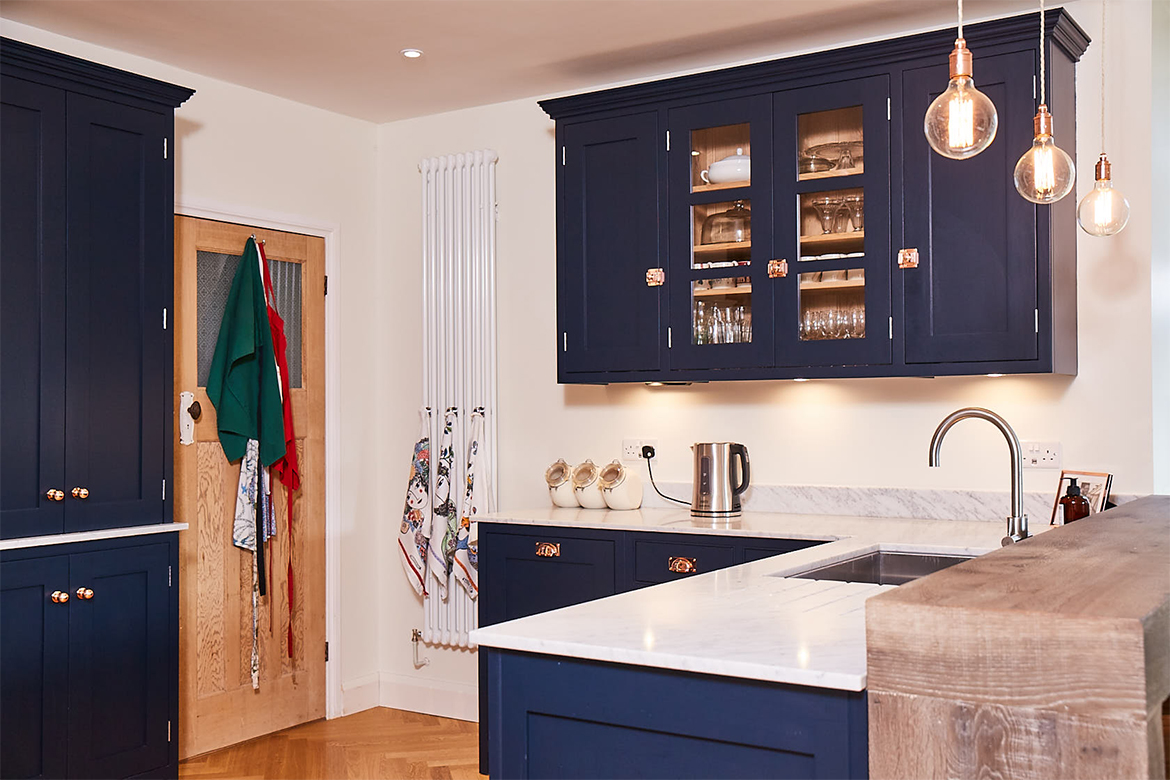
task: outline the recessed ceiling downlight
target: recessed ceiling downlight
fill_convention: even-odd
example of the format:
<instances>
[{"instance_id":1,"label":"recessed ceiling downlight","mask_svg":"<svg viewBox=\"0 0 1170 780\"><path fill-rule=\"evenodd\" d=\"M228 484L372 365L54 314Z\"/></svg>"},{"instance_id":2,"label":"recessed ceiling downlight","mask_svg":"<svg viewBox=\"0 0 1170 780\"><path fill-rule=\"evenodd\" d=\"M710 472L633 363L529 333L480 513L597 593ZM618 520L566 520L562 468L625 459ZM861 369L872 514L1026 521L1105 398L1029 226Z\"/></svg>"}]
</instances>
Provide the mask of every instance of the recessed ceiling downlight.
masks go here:
<instances>
[{"instance_id":1,"label":"recessed ceiling downlight","mask_svg":"<svg viewBox=\"0 0 1170 780\"><path fill-rule=\"evenodd\" d=\"M410 59L415 59L420 58L423 54L422 50L415 48L405 48L399 53L404 57Z\"/></svg>"}]
</instances>

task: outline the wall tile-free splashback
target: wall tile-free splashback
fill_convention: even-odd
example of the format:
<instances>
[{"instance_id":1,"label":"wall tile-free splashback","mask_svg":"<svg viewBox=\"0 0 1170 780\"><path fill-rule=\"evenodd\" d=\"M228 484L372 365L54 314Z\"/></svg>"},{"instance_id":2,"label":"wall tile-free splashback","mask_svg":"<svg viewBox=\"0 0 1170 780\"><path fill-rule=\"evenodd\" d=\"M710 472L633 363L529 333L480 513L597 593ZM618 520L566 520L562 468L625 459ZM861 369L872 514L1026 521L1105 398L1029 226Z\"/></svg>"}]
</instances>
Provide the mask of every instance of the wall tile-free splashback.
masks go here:
<instances>
[{"instance_id":1,"label":"wall tile-free splashback","mask_svg":"<svg viewBox=\"0 0 1170 780\"><path fill-rule=\"evenodd\" d=\"M982 520L1003 522L1009 513L1010 497L1009 492L931 489L861 487L758 485L750 487L741 499L744 511L910 518L947 520ZM1051 517L1056 494L1033 492L1024 494L1024 509L1032 525L1047 524ZM689 499L691 487L689 483L660 483L659 488L668 495L680 499ZM647 485L645 490L644 507L671 507ZM1137 495L1110 495L1110 501L1119 504L1136 499Z\"/></svg>"}]
</instances>

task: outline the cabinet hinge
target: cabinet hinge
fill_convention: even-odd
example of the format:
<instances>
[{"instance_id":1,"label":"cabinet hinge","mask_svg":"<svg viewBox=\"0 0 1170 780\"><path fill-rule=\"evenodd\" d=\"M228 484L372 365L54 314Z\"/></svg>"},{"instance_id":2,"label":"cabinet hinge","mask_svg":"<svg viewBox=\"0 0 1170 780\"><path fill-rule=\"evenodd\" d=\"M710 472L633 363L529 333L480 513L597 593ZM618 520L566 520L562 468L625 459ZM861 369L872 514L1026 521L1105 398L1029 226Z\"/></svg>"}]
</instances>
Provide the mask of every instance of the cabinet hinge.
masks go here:
<instances>
[{"instance_id":1,"label":"cabinet hinge","mask_svg":"<svg viewBox=\"0 0 1170 780\"><path fill-rule=\"evenodd\" d=\"M167 731L168 743L172 741L172 724L171 720L168 720L167 725Z\"/></svg>"},{"instance_id":2,"label":"cabinet hinge","mask_svg":"<svg viewBox=\"0 0 1170 780\"><path fill-rule=\"evenodd\" d=\"M328 662L329 660L329 644L327 640L325 643L325 661Z\"/></svg>"},{"instance_id":3,"label":"cabinet hinge","mask_svg":"<svg viewBox=\"0 0 1170 780\"><path fill-rule=\"evenodd\" d=\"M169 139L164 136L164 150L163 148L164 154L163 153L164 159L168 159L168 145Z\"/></svg>"},{"instance_id":4,"label":"cabinet hinge","mask_svg":"<svg viewBox=\"0 0 1170 780\"><path fill-rule=\"evenodd\" d=\"M1034 310L1034 319L1035 331L1038 335L1039 331L1039 323L1038 308Z\"/></svg>"},{"instance_id":5,"label":"cabinet hinge","mask_svg":"<svg viewBox=\"0 0 1170 780\"><path fill-rule=\"evenodd\" d=\"M168 308L164 307L163 311L162 322L162 326L165 331L168 326Z\"/></svg>"},{"instance_id":6,"label":"cabinet hinge","mask_svg":"<svg viewBox=\"0 0 1170 780\"><path fill-rule=\"evenodd\" d=\"M562 166L565 166L567 163L567 156L566 147L562 145Z\"/></svg>"},{"instance_id":7,"label":"cabinet hinge","mask_svg":"<svg viewBox=\"0 0 1170 780\"><path fill-rule=\"evenodd\" d=\"M324 277L323 285L324 295L326 295L327 297L328 291L328 278L326 274Z\"/></svg>"},{"instance_id":8,"label":"cabinet hinge","mask_svg":"<svg viewBox=\"0 0 1170 780\"><path fill-rule=\"evenodd\" d=\"M672 328L668 326L668 349L672 349Z\"/></svg>"},{"instance_id":9,"label":"cabinet hinge","mask_svg":"<svg viewBox=\"0 0 1170 780\"><path fill-rule=\"evenodd\" d=\"M666 151L670 151L670 131L668 130L665 134L666 147Z\"/></svg>"},{"instance_id":10,"label":"cabinet hinge","mask_svg":"<svg viewBox=\"0 0 1170 780\"><path fill-rule=\"evenodd\" d=\"M169 564L168 569L168 588L173 587L172 574L172 568Z\"/></svg>"},{"instance_id":11,"label":"cabinet hinge","mask_svg":"<svg viewBox=\"0 0 1170 780\"><path fill-rule=\"evenodd\" d=\"M889 318L889 339L892 340L893 336L893 318L891 315Z\"/></svg>"},{"instance_id":12,"label":"cabinet hinge","mask_svg":"<svg viewBox=\"0 0 1170 780\"><path fill-rule=\"evenodd\" d=\"M1033 100L1035 100L1037 96L1037 76L1033 73Z\"/></svg>"},{"instance_id":13,"label":"cabinet hinge","mask_svg":"<svg viewBox=\"0 0 1170 780\"><path fill-rule=\"evenodd\" d=\"M563 332L563 352L567 352L567 332Z\"/></svg>"},{"instance_id":14,"label":"cabinet hinge","mask_svg":"<svg viewBox=\"0 0 1170 780\"><path fill-rule=\"evenodd\" d=\"M166 499L166 482L165 477L162 481L162 498L164 502Z\"/></svg>"},{"instance_id":15,"label":"cabinet hinge","mask_svg":"<svg viewBox=\"0 0 1170 780\"><path fill-rule=\"evenodd\" d=\"M887 121L891 121L891 98L887 96Z\"/></svg>"}]
</instances>

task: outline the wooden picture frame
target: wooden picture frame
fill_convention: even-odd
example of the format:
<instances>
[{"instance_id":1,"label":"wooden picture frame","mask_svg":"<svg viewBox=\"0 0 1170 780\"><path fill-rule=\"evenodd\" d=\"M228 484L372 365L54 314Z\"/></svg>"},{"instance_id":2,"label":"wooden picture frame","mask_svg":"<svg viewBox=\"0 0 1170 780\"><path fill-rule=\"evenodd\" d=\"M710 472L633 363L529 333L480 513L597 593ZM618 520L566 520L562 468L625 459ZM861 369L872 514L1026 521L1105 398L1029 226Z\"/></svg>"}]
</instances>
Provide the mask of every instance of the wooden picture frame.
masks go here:
<instances>
[{"instance_id":1,"label":"wooden picture frame","mask_svg":"<svg viewBox=\"0 0 1170 780\"><path fill-rule=\"evenodd\" d=\"M1113 475L1105 472L1094 472L1070 470L1062 470L1050 520L1050 525L1054 524L1060 508L1060 500L1065 494L1073 478L1077 479L1083 495L1090 503L1090 515L1103 511L1108 500Z\"/></svg>"}]
</instances>

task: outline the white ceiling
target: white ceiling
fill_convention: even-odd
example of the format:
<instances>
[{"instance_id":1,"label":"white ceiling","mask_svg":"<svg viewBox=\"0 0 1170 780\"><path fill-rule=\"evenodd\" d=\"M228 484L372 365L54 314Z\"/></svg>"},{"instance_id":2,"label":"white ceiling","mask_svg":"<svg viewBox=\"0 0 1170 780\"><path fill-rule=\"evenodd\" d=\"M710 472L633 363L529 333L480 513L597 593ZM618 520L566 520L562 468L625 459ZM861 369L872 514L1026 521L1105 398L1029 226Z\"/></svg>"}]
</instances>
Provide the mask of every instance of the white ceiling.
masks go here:
<instances>
[{"instance_id":1,"label":"white ceiling","mask_svg":"<svg viewBox=\"0 0 1170 780\"><path fill-rule=\"evenodd\" d=\"M377 123L539 95L566 94L605 84L822 47L899 30L917 29L954 23L953 0L120 0L3 0L0 16L34 27L136 55L310 105ZM1030 9L1034 3L1017 0L966 0L967 16L991 17ZM398 52L409 46L426 52L420 60L405 60Z\"/></svg>"}]
</instances>

